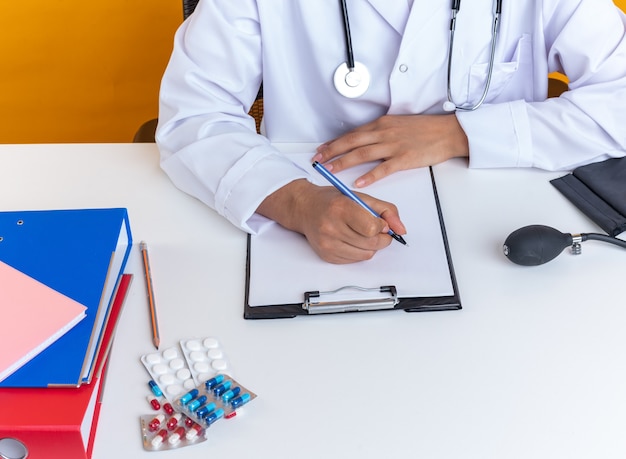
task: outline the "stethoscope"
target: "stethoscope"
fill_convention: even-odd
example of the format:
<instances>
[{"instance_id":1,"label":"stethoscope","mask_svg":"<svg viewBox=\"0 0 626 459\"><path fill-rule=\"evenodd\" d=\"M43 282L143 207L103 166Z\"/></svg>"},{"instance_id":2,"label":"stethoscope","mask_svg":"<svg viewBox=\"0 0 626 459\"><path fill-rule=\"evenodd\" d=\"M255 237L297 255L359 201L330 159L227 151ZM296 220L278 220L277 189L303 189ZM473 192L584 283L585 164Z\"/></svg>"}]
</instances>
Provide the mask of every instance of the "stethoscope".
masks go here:
<instances>
[{"instance_id":1,"label":"stethoscope","mask_svg":"<svg viewBox=\"0 0 626 459\"><path fill-rule=\"evenodd\" d=\"M346 0L340 0L343 22L346 52L346 62L339 65L334 74L334 83L335 87L340 94L348 98L357 98L363 95L368 89L370 82L370 75L366 66L359 62L355 61L353 52L349 21Z\"/></svg>"},{"instance_id":2,"label":"stethoscope","mask_svg":"<svg viewBox=\"0 0 626 459\"><path fill-rule=\"evenodd\" d=\"M334 74L334 86L340 94L348 98L358 98L366 92L370 83L370 75L366 66L354 59L346 0L340 0L346 45L346 62L339 65ZM444 111L453 111L457 110L472 111L480 107L483 103L488 93L493 72L501 11L502 0L494 0L495 7L492 24L492 32L489 63L487 76L483 92L479 100L475 104L457 105L453 99L451 89L452 58L457 14L460 9L461 0L452 0L449 42L447 62L447 100L443 105Z\"/></svg>"}]
</instances>

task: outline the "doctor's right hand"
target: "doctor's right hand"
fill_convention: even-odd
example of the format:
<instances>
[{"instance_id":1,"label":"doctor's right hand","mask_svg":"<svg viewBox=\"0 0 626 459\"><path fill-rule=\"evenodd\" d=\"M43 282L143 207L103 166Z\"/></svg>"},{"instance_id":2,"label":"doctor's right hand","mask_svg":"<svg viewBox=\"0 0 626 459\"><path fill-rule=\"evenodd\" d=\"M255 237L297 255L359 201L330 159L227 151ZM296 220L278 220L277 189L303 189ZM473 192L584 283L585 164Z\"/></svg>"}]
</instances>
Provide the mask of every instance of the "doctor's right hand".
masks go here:
<instances>
[{"instance_id":1,"label":"doctor's right hand","mask_svg":"<svg viewBox=\"0 0 626 459\"><path fill-rule=\"evenodd\" d=\"M266 198L258 208L257 212L277 222L286 228L303 234L315 252L325 261L337 264L351 263L370 259L380 250L388 246L393 240L386 232L391 229L398 234L405 234L406 230L399 217L397 209L393 204L373 198L364 194L358 195L383 218L374 217L355 202L345 196L331 186L317 186L301 178L288 184Z\"/></svg>"}]
</instances>

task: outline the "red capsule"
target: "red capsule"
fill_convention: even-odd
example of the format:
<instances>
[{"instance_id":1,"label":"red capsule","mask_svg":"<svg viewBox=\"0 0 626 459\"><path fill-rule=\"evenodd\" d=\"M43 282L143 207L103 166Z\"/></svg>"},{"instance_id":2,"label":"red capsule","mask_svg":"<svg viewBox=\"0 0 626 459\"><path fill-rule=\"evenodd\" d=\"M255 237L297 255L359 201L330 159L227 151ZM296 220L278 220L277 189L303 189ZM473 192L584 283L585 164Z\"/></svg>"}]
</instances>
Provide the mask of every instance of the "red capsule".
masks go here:
<instances>
[{"instance_id":1,"label":"red capsule","mask_svg":"<svg viewBox=\"0 0 626 459\"><path fill-rule=\"evenodd\" d=\"M156 447L160 446L163 441L164 441L168 434L168 431L165 429L161 429L152 440L151 443L153 447Z\"/></svg>"},{"instance_id":2,"label":"red capsule","mask_svg":"<svg viewBox=\"0 0 626 459\"><path fill-rule=\"evenodd\" d=\"M200 435L203 431L204 430L202 426L192 421L192 424L186 434L186 438L187 440L191 440L195 438Z\"/></svg>"},{"instance_id":3,"label":"red capsule","mask_svg":"<svg viewBox=\"0 0 626 459\"><path fill-rule=\"evenodd\" d=\"M163 409L167 414L171 416L174 412L175 411L172 405L168 402L167 402L163 404Z\"/></svg>"},{"instance_id":4,"label":"red capsule","mask_svg":"<svg viewBox=\"0 0 626 459\"><path fill-rule=\"evenodd\" d=\"M185 433L185 428L182 426L180 426L171 434L168 440L168 442L172 445L174 445L178 443L181 439Z\"/></svg>"},{"instance_id":5,"label":"red capsule","mask_svg":"<svg viewBox=\"0 0 626 459\"><path fill-rule=\"evenodd\" d=\"M150 395L146 397L148 401L151 405L154 410L159 410L161 407L161 405L159 401L156 397Z\"/></svg>"},{"instance_id":6,"label":"red capsule","mask_svg":"<svg viewBox=\"0 0 626 459\"><path fill-rule=\"evenodd\" d=\"M182 415L181 413L176 413L168 420L167 424L167 428L172 431L178 424L179 420L181 419Z\"/></svg>"},{"instance_id":7,"label":"red capsule","mask_svg":"<svg viewBox=\"0 0 626 459\"><path fill-rule=\"evenodd\" d=\"M165 418L165 416L161 414L159 414L149 422L148 427L148 429L152 432L156 431L159 427Z\"/></svg>"}]
</instances>

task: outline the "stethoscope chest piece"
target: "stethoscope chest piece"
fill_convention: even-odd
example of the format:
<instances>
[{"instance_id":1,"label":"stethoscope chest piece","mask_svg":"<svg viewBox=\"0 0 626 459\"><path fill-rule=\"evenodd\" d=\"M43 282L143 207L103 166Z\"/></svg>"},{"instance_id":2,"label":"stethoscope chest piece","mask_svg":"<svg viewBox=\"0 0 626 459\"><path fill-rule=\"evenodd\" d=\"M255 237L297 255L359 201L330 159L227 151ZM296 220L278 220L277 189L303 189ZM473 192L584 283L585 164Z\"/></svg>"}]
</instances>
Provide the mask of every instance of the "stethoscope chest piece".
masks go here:
<instances>
[{"instance_id":1,"label":"stethoscope chest piece","mask_svg":"<svg viewBox=\"0 0 626 459\"><path fill-rule=\"evenodd\" d=\"M334 74L334 84L338 92L345 97L350 98L357 98L365 94L370 84L370 75L366 66L359 62L355 61L353 70L349 68L346 62L342 63L336 70Z\"/></svg>"}]
</instances>

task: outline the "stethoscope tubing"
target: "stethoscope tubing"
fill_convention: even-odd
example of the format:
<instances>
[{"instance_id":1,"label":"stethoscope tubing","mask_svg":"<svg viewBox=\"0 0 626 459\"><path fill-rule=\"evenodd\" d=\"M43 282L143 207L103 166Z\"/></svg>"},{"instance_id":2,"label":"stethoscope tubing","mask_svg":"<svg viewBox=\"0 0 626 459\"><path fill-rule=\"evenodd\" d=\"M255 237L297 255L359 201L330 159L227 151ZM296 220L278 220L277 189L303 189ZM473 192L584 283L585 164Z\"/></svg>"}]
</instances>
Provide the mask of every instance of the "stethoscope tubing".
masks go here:
<instances>
[{"instance_id":1,"label":"stethoscope tubing","mask_svg":"<svg viewBox=\"0 0 626 459\"><path fill-rule=\"evenodd\" d=\"M350 25L349 20L346 0L340 0L340 4L342 12L343 23L344 27L344 32L346 51L346 63L349 70L353 70L355 66L354 54L353 49L351 37Z\"/></svg>"},{"instance_id":2,"label":"stethoscope tubing","mask_svg":"<svg viewBox=\"0 0 626 459\"><path fill-rule=\"evenodd\" d=\"M457 15L460 9L461 0L452 0L449 40L447 62L447 100L444 104L444 110L449 111L459 110L464 111L473 111L480 107L485 101L489 91L493 74L502 4L502 0L495 0L495 9L492 22L491 35L490 54L486 80L481 96L475 104L457 105L454 101L451 88L452 84L451 79L455 32ZM336 89L343 95L350 98L358 97L364 93L369 85L369 73L364 65L355 61L346 0L340 0L340 4L342 16L346 51L346 62L342 63L336 71L334 77ZM351 76L358 76L359 83L353 84L348 82Z\"/></svg>"},{"instance_id":3,"label":"stethoscope tubing","mask_svg":"<svg viewBox=\"0 0 626 459\"><path fill-rule=\"evenodd\" d=\"M493 73L495 58L495 54L498 38L498 34L501 12L502 0L495 0L495 9L492 24L490 54L486 82L480 99L472 105L458 105L454 102L451 90L452 57L454 46L454 40L456 25L456 17L460 7L460 0L453 0L452 7L452 15L450 23L449 45L448 49L447 68L447 101L454 106L454 110L469 111L473 111L480 107L486 99L490 86Z\"/></svg>"},{"instance_id":4,"label":"stethoscope tubing","mask_svg":"<svg viewBox=\"0 0 626 459\"><path fill-rule=\"evenodd\" d=\"M340 94L348 98L357 98L361 96L368 90L370 82L370 75L367 67L363 64L355 60L353 51L347 5L346 0L340 0L340 4L342 16L346 51L346 61L338 66L333 76L333 80L335 87Z\"/></svg>"}]
</instances>

